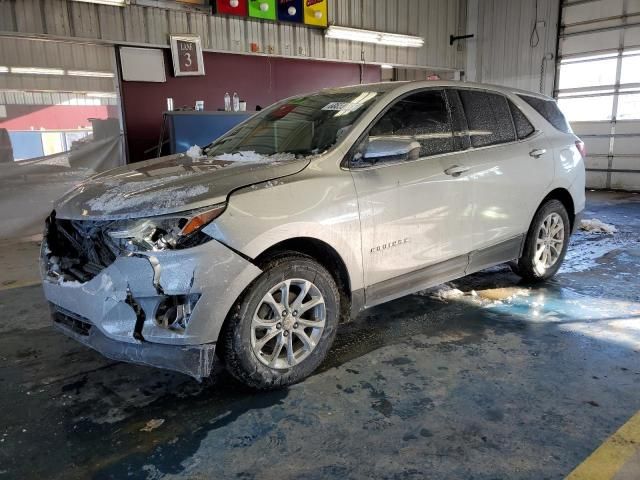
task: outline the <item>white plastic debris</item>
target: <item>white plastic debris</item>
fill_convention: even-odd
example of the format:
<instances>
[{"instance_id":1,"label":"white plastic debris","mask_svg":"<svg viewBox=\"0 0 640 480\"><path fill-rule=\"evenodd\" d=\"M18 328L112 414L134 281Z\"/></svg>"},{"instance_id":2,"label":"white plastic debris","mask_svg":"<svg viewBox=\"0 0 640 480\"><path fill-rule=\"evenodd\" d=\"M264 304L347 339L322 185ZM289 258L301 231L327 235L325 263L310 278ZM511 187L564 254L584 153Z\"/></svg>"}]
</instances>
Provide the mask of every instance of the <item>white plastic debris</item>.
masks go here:
<instances>
[{"instance_id":1,"label":"white plastic debris","mask_svg":"<svg viewBox=\"0 0 640 480\"><path fill-rule=\"evenodd\" d=\"M202 148L197 145L193 145L187 150L186 155L191 158L196 159L197 159L203 156L202 149Z\"/></svg>"},{"instance_id":2,"label":"white plastic debris","mask_svg":"<svg viewBox=\"0 0 640 480\"><path fill-rule=\"evenodd\" d=\"M462 291L456 288L449 288L447 289L442 289L437 292L437 296L442 299L445 300L451 299L463 296L466 295Z\"/></svg>"},{"instance_id":3,"label":"white plastic debris","mask_svg":"<svg viewBox=\"0 0 640 480\"><path fill-rule=\"evenodd\" d=\"M606 224L598 219L586 219L581 221L580 228L581 230L593 233L598 233L613 234L617 232L616 227L610 224Z\"/></svg>"},{"instance_id":4,"label":"white plastic debris","mask_svg":"<svg viewBox=\"0 0 640 480\"><path fill-rule=\"evenodd\" d=\"M290 161L296 158L295 154L287 153L281 153L270 155L266 155L260 154L254 151L244 151L231 154L223 154L216 156L217 159L225 161L261 163L274 163Z\"/></svg>"},{"instance_id":5,"label":"white plastic debris","mask_svg":"<svg viewBox=\"0 0 640 480\"><path fill-rule=\"evenodd\" d=\"M148 421L144 427L140 429L140 431L145 432L150 432L160 427L165 421L165 419L153 419Z\"/></svg>"}]
</instances>

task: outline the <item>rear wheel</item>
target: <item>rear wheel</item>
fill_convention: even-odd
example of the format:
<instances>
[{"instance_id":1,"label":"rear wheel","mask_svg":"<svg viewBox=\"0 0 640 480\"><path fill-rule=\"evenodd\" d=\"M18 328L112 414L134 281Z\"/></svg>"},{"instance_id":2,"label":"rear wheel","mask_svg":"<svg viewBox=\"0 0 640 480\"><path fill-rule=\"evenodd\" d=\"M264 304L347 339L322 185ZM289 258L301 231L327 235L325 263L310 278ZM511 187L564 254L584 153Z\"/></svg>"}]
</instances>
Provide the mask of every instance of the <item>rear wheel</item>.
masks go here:
<instances>
[{"instance_id":1,"label":"rear wheel","mask_svg":"<svg viewBox=\"0 0 640 480\"><path fill-rule=\"evenodd\" d=\"M252 388L265 389L275 388L293 384L307 377L317 368L325 357L335 337L340 309L340 297L335 281L326 269L309 257L293 253L286 253L274 258L265 265L263 273L249 288L236 305L221 335L225 364L234 377Z\"/></svg>"},{"instance_id":2,"label":"rear wheel","mask_svg":"<svg viewBox=\"0 0 640 480\"><path fill-rule=\"evenodd\" d=\"M555 275L559 269L565 257L570 237L570 220L564 204L557 200L550 200L541 206L534 217L526 238L522 257L512 264L513 271L528 281L544 281Z\"/></svg>"}]
</instances>

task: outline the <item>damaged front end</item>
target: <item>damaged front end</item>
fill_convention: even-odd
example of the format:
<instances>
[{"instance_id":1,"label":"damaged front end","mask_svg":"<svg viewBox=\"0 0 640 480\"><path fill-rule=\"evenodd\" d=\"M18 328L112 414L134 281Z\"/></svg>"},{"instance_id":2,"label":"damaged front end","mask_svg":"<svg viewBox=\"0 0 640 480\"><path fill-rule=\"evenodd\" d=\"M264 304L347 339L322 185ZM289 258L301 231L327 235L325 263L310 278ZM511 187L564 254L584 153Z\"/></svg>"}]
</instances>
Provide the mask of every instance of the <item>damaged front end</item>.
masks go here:
<instances>
[{"instance_id":1,"label":"damaged front end","mask_svg":"<svg viewBox=\"0 0 640 480\"><path fill-rule=\"evenodd\" d=\"M215 343L227 313L244 288L260 274L260 270L248 261L201 231L224 207L217 206L205 210L155 218L95 221L56 218L55 211L47 220L42 249L41 264L45 295L51 305L54 324L65 333L109 358L179 371L200 380L210 374L214 359Z\"/></svg>"}]
</instances>

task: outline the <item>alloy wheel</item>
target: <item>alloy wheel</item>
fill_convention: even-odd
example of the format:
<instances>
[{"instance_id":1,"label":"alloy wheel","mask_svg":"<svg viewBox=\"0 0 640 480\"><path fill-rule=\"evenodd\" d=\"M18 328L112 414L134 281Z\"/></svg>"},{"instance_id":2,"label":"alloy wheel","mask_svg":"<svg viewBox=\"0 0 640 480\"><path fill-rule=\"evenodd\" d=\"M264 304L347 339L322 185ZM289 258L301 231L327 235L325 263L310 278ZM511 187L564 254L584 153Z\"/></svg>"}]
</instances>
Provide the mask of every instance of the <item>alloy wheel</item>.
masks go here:
<instances>
[{"instance_id":1,"label":"alloy wheel","mask_svg":"<svg viewBox=\"0 0 640 480\"><path fill-rule=\"evenodd\" d=\"M288 279L272 287L263 297L254 313L251 324L251 345L254 353L263 364L273 369L290 369L307 358L316 347L322 336L326 322L326 308L324 298L319 289L310 281L303 279Z\"/></svg>"},{"instance_id":2,"label":"alloy wheel","mask_svg":"<svg viewBox=\"0 0 640 480\"><path fill-rule=\"evenodd\" d=\"M564 223L561 216L557 213L551 213L544 219L539 228L536 240L536 246L534 256L534 266L539 275L543 275L547 270L555 265L559 259L562 253L565 241L565 232Z\"/></svg>"}]
</instances>

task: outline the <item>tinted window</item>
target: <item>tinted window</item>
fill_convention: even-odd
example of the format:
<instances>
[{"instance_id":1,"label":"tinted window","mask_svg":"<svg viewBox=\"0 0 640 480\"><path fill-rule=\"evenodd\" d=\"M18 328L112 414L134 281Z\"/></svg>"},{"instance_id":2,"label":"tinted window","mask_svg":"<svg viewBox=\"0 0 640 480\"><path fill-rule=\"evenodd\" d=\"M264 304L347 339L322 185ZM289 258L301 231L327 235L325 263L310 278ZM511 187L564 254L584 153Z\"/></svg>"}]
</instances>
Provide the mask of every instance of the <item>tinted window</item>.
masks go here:
<instances>
[{"instance_id":1,"label":"tinted window","mask_svg":"<svg viewBox=\"0 0 640 480\"><path fill-rule=\"evenodd\" d=\"M449 105L451 112L453 130L455 146L459 150L465 150L471 147L467 123L462 104L457 90L447 90L447 96Z\"/></svg>"},{"instance_id":2,"label":"tinted window","mask_svg":"<svg viewBox=\"0 0 640 480\"><path fill-rule=\"evenodd\" d=\"M466 90L460 90L459 94L466 115L472 146L480 147L515 141L516 137L513 123L507 100L504 96L487 92Z\"/></svg>"},{"instance_id":3,"label":"tinted window","mask_svg":"<svg viewBox=\"0 0 640 480\"><path fill-rule=\"evenodd\" d=\"M523 112L510 101L509 100L509 105L513 118L517 133L518 139L524 139L530 136L535 130L535 129Z\"/></svg>"},{"instance_id":4,"label":"tinted window","mask_svg":"<svg viewBox=\"0 0 640 480\"><path fill-rule=\"evenodd\" d=\"M519 95L520 98L526 102L538 112L542 116L557 129L565 133L572 133L571 128L566 119L558 107L555 101L532 97L525 95Z\"/></svg>"},{"instance_id":5,"label":"tinted window","mask_svg":"<svg viewBox=\"0 0 640 480\"><path fill-rule=\"evenodd\" d=\"M395 103L372 128L369 133L370 137L404 137L416 140L421 145L420 156L427 156L450 152L454 150L452 130L443 91L435 90L429 90L410 95Z\"/></svg>"}]
</instances>

